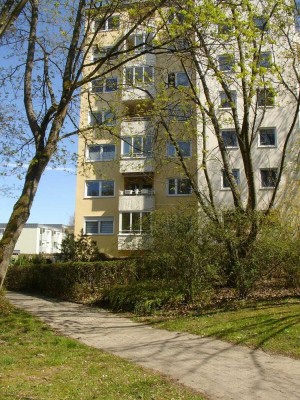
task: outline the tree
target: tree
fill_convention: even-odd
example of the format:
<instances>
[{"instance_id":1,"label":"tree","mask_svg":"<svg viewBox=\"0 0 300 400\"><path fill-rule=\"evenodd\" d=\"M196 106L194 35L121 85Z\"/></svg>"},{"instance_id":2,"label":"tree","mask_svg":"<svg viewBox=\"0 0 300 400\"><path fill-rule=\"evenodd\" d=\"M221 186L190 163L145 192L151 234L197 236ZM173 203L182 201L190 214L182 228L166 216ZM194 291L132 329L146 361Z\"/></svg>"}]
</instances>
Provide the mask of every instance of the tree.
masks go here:
<instances>
[{"instance_id":1,"label":"tree","mask_svg":"<svg viewBox=\"0 0 300 400\"><path fill-rule=\"evenodd\" d=\"M1 9L0 10L0 38L2 37L12 24L18 17L21 12L25 6L27 4L28 0L22 0L18 1L12 0L9 0L5 1L1 1L0 4Z\"/></svg>"},{"instance_id":2,"label":"tree","mask_svg":"<svg viewBox=\"0 0 300 400\"><path fill-rule=\"evenodd\" d=\"M12 150L8 149L8 154L20 154L20 149L28 149L29 159L21 195L16 202L0 244L0 286L3 285L10 257L23 227L29 216L31 207L42 175L47 166L57 154L61 142L75 134L82 134L93 128L86 128L82 133L72 110L77 107L79 92L88 90L88 85L92 80L104 77L138 55L127 50L124 44L128 36L167 2L163 0L152 1L146 8L143 1L126 4L130 18L121 22L123 34L117 36L111 49L96 60L91 61L91 54L94 48L100 49L102 45L97 34L109 24L116 27L120 21L115 15L122 5L122 1L116 0L102 5L102 2L80 0L75 7L72 2L55 3L51 5L54 11L50 12L46 1L30 0L30 4L23 17L19 19L20 26L9 43L16 54L22 53L25 47L24 63L11 67L9 71L2 71L2 84L13 82L19 88L23 80L24 107L28 126L27 135L19 145ZM65 127L67 120L73 124L74 130L70 132ZM116 55L120 57L116 61L112 61Z\"/></svg>"},{"instance_id":3,"label":"tree","mask_svg":"<svg viewBox=\"0 0 300 400\"><path fill-rule=\"evenodd\" d=\"M282 198L286 177L291 175L288 165L294 165L297 157L298 116L300 107L298 56L298 33L295 29L295 7L293 2L277 0L253 2L249 1L238 3L234 1L220 2L207 0L199 2L172 2L173 19L162 13L162 18L167 21L165 32L174 43L171 55L177 54L177 69L186 77L183 85L176 85L176 63L166 68L169 78L169 89L153 101L156 105L154 113L165 131L165 140L171 143L177 155L176 160L182 172L188 179L199 204L209 221L215 224L216 239L224 242L229 256L228 271L229 282L237 282L265 220ZM193 108L197 118L183 126L182 132L197 144L201 150L196 172L182 152L179 144L180 138L170 120L170 98L172 107ZM278 124L278 144L274 126ZM175 41L179 31L181 36L181 42ZM220 180L225 191L220 195ZM278 151L271 150L277 143ZM257 142L262 147L259 151Z\"/></svg>"}]
</instances>

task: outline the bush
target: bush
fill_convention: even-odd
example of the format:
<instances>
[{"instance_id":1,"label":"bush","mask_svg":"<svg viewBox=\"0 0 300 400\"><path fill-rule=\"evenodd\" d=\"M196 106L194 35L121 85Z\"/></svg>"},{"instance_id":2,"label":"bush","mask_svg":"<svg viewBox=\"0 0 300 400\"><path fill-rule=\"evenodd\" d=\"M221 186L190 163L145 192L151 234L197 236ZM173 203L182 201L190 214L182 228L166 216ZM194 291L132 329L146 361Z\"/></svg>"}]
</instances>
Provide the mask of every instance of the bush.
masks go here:
<instances>
[{"instance_id":1,"label":"bush","mask_svg":"<svg viewBox=\"0 0 300 400\"><path fill-rule=\"evenodd\" d=\"M104 289L117 284L126 284L134 280L136 275L134 263L129 260L119 260L117 261L106 261L90 263L78 262L58 263L37 265L11 266L8 271L5 286L10 290L35 292L65 300L71 301L86 302L91 301L100 296Z\"/></svg>"},{"instance_id":2,"label":"bush","mask_svg":"<svg viewBox=\"0 0 300 400\"><path fill-rule=\"evenodd\" d=\"M180 288L175 289L173 285L168 282L151 280L153 281L135 282L125 286L120 285L116 285L111 288L106 289L97 304L110 308L115 311L126 311L133 312L140 315L145 315L150 314L167 306L172 307L184 301L184 296L180 290Z\"/></svg>"}]
</instances>

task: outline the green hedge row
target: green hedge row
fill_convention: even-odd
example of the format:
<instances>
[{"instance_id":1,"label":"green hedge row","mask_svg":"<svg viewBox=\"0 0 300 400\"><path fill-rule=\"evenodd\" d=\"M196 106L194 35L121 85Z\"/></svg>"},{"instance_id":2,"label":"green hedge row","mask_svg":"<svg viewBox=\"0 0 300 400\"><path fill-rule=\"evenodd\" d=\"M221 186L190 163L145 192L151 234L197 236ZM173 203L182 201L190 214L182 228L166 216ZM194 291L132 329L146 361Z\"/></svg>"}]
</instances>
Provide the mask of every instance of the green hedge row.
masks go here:
<instances>
[{"instance_id":1,"label":"green hedge row","mask_svg":"<svg viewBox=\"0 0 300 400\"><path fill-rule=\"evenodd\" d=\"M35 264L19 266L12 266L9 268L5 283L5 287L9 290L33 292L65 300L79 302L90 302L101 297L103 291L115 285L126 285L134 281L136 276L136 270L134 260L116 260L118 261L82 262L73 262L39 265Z\"/></svg>"}]
</instances>

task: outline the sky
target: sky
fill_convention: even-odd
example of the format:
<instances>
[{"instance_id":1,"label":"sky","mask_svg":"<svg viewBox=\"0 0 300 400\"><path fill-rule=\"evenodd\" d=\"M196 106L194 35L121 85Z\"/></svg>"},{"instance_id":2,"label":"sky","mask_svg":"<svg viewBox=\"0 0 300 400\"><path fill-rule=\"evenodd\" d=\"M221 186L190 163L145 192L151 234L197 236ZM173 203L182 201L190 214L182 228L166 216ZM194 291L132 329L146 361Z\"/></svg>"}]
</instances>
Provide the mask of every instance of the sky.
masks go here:
<instances>
[{"instance_id":1,"label":"sky","mask_svg":"<svg viewBox=\"0 0 300 400\"><path fill-rule=\"evenodd\" d=\"M63 170L58 168L59 169L47 169L42 177L36 196L34 200L30 216L27 222L29 223L50 224L70 224L70 219L74 216L75 206L75 190L76 180L75 167L72 172ZM12 211L16 198L8 196L1 190L1 186L6 185L21 185L22 182L13 177L0 177L0 223L7 223Z\"/></svg>"}]
</instances>

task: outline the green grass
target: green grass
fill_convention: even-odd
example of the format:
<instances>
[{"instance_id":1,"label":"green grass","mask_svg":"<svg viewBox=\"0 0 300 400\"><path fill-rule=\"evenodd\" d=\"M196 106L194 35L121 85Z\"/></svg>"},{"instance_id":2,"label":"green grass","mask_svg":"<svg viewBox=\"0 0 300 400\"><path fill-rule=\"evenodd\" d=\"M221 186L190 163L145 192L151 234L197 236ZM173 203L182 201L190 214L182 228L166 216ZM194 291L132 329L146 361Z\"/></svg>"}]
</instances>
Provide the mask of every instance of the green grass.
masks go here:
<instances>
[{"instance_id":1,"label":"green grass","mask_svg":"<svg viewBox=\"0 0 300 400\"><path fill-rule=\"evenodd\" d=\"M263 349L263 350L296 358L300 358L300 298L276 301L260 302L250 306L242 306L237 310L215 310L199 315L171 316L135 317L135 320L149 323L156 328L161 328L173 331L187 332L201 336L208 336L239 344Z\"/></svg>"},{"instance_id":2,"label":"green grass","mask_svg":"<svg viewBox=\"0 0 300 400\"><path fill-rule=\"evenodd\" d=\"M152 372L134 365L122 359L83 345L76 341L57 335L37 319L21 311L4 307L0 305L0 400L95 400L99 399L110 400L128 399L133 400L141 399L158 400L200 400L204 398L190 390Z\"/></svg>"}]
</instances>

